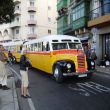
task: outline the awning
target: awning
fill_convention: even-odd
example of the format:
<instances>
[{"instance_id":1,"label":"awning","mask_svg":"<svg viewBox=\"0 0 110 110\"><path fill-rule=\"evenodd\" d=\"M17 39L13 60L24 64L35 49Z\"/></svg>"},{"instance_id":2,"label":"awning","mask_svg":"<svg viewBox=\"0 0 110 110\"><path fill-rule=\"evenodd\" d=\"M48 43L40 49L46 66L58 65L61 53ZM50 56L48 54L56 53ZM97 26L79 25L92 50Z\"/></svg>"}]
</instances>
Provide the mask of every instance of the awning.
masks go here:
<instances>
[{"instance_id":1,"label":"awning","mask_svg":"<svg viewBox=\"0 0 110 110\"><path fill-rule=\"evenodd\" d=\"M89 36L87 36L85 37L78 38L83 42L84 41L87 41L89 38Z\"/></svg>"}]
</instances>

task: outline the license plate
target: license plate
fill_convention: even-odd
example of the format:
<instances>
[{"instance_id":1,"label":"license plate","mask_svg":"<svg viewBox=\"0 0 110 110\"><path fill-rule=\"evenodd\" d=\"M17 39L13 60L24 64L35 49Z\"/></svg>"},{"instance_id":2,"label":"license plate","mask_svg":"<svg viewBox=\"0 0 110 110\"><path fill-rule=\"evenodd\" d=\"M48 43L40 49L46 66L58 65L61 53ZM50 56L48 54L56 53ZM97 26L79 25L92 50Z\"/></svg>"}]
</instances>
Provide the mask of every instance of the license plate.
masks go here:
<instances>
[{"instance_id":1,"label":"license plate","mask_svg":"<svg viewBox=\"0 0 110 110\"><path fill-rule=\"evenodd\" d=\"M87 77L87 74L80 74L82 75L78 75L78 77Z\"/></svg>"}]
</instances>

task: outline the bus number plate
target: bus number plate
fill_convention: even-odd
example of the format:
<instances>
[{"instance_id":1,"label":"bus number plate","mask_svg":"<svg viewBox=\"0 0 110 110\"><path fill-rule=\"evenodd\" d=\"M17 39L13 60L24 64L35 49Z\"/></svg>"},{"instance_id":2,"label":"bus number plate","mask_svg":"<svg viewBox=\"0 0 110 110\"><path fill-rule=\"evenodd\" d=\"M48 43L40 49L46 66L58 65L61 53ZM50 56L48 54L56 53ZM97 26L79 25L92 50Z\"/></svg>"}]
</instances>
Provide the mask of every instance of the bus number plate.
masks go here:
<instances>
[{"instance_id":1,"label":"bus number plate","mask_svg":"<svg viewBox=\"0 0 110 110\"><path fill-rule=\"evenodd\" d=\"M87 77L87 74L80 74L82 75L78 75L78 77Z\"/></svg>"}]
</instances>

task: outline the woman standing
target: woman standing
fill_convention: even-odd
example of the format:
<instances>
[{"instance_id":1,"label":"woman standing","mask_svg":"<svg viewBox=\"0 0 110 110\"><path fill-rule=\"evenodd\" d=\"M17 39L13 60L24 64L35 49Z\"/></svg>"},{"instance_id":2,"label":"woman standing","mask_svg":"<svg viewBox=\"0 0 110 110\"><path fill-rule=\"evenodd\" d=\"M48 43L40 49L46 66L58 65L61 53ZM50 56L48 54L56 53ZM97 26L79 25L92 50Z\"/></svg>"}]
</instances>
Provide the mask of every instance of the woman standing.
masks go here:
<instances>
[{"instance_id":1,"label":"woman standing","mask_svg":"<svg viewBox=\"0 0 110 110\"><path fill-rule=\"evenodd\" d=\"M20 72L22 80L21 89L21 96L25 98L30 98L30 96L28 94L28 83L29 85L28 76L28 68L27 59L25 55L25 53L23 50L20 60Z\"/></svg>"}]
</instances>

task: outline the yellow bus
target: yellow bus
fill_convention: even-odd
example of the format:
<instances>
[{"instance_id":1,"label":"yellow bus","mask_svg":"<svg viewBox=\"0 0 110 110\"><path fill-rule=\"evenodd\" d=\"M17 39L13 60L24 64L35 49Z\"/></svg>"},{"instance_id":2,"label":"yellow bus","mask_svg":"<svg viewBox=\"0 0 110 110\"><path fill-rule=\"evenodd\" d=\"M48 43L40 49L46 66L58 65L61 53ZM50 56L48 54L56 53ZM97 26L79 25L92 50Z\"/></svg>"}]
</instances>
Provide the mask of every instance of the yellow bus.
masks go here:
<instances>
[{"instance_id":1,"label":"yellow bus","mask_svg":"<svg viewBox=\"0 0 110 110\"><path fill-rule=\"evenodd\" d=\"M13 41L5 43L2 43L3 47L4 47L5 51L4 51L8 59L8 52L10 51L13 55L14 59L15 57L16 62L19 62L20 60L21 52L23 43L24 42L20 40L18 41Z\"/></svg>"},{"instance_id":2,"label":"yellow bus","mask_svg":"<svg viewBox=\"0 0 110 110\"><path fill-rule=\"evenodd\" d=\"M24 46L26 53L27 56L31 63L33 67L41 70L48 73L53 75L53 76L57 82L62 82L65 76L73 76L75 75L79 77L91 77L95 69L95 65L94 61L89 61L89 63L87 62L86 57L83 50L82 45L79 39L75 37L71 36L63 35L51 35L45 37L33 40L30 41L25 43Z\"/></svg>"}]
</instances>

